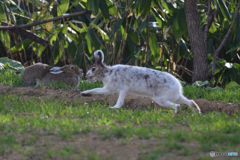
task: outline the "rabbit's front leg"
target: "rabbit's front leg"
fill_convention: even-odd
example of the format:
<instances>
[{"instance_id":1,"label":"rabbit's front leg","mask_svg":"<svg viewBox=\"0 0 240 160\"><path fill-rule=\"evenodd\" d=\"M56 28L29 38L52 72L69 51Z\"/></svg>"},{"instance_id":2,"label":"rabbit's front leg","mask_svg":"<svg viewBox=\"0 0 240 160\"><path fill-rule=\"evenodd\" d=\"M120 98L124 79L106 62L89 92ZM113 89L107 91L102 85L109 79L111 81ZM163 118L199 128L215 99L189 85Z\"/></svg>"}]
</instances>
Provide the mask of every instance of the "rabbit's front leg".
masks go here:
<instances>
[{"instance_id":1,"label":"rabbit's front leg","mask_svg":"<svg viewBox=\"0 0 240 160\"><path fill-rule=\"evenodd\" d=\"M88 90L82 92L80 93L84 96L86 95L97 94L110 94L111 92L107 89L104 87L102 88L96 88Z\"/></svg>"},{"instance_id":2,"label":"rabbit's front leg","mask_svg":"<svg viewBox=\"0 0 240 160\"><path fill-rule=\"evenodd\" d=\"M115 106L109 108L114 109L121 108L124 102L124 99L127 94L127 92L125 91L121 91L120 90L119 95L116 105L115 103Z\"/></svg>"}]
</instances>

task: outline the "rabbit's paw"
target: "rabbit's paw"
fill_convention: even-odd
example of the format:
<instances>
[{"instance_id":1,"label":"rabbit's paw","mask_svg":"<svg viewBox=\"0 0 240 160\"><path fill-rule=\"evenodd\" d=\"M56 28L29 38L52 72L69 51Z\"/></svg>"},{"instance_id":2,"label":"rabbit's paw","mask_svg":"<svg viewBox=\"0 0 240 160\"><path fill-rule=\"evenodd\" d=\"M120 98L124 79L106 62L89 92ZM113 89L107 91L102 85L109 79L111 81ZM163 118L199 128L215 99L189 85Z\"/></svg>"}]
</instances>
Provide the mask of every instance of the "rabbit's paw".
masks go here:
<instances>
[{"instance_id":1,"label":"rabbit's paw","mask_svg":"<svg viewBox=\"0 0 240 160\"><path fill-rule=\"evenodd\" d=\"M121 107L117 106L112 106L114 107L110 107L110 109L119 109Z\"/></svg>"},{"instance_id":2,"label":"rabbit's paw","mask_svg":"<svg viewBox=\"0 0 240 160\"><path fill-rule=\"evenodd\" d=\"M93 95L85 91L84 91L80 93L82 94L80 95L85 96L91 96Z\"/></svg>"}]
</instances>

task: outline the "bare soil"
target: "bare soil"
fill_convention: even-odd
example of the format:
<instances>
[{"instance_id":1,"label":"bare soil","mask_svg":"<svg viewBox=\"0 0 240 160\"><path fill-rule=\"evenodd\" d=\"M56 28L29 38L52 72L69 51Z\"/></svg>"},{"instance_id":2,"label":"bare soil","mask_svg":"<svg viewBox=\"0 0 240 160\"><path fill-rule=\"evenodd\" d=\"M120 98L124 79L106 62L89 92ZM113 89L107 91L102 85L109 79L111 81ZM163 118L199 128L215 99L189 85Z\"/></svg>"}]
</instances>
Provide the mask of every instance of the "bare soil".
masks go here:
<instances>
[{"instance_id":1,"label":"bare soil","mask_svg":"<svg viewBox=\"0 0 240 160\"><path fill-rule=\"evenodd\" d=\"M116 103L118 96L117 94L109 95L101 95L83 96L81 95L79 90L75 90L71 89L67 90L61 89L56 89L45 87L12 87L1 85L0 86L0 95L7 94L14 94L20 96L21 96L26 100L36 97L40 99L48 100L53 98L57 100L61 100L65 99L68 102L74 102L80 99L80 101L89 103L90 102L94 102L96 101L101 102L105 102L111 105L112 106ZM231 114L235 112L236 112L240 113L240 103L221 102L219 101L212 101L204 99L195 99L195 102L198 104L201 109L202 113L212 112L215 111L220 112L224 112L227 114ZM136 96L130 95L132 96L127 96L125 99L125 103L124 107L129 107L133 109L140 108L140 107L155 106L160 107L160 106L147 97L142 97ZM184 105L182 105L182 108L188 108Z\"/></svg>"},{"instance_id":2,"label":"bare soil","mask_svg":"<svg viewBox=\"0 0 240 160\"><path fill-rule=\"evenodd\" d=\"M18 142L19 140L23 146L20 149L11 151L11 152L0 156L0 159L12 160L25 159L47 159L52 159L56 160L65 159L79 159L79 154L88 154L84 151L92 151L102 157L110 159L136 160L149 153L157 149L164 150L161 140L153 138L147 139L140 139L136 138L126 139L104 140L98 137L98 135L94 133L89 133L81 135L75 135L69 139L63 139L56 135L52 134L35 135L37 139L36 144L28 146L24 144L33 136L27 134L19 134ZM112 106L116 103L117 97L119 95L93 95L88 97L82 96L78 90L72 90L54 89L45 87L41 88L27 87L12 87L0 85L0 96L6 94L17 95L26 100L31 99L34 97L46 100L51 99L62 100L64 99L68 102L74 102L80 99L81 102L106 102ZM235 112L240 112L240 104L226 102L212 101L204 99L196 99L195 101L201 108L203 114L209 112L224 112L230 115ZM150 99L144 97L128 96L125 100L124 108L135 109L150 106L155 106L160 107ZM46 156L47 152L55 152L65 147L71 147L77 150L69 157L63 158L60 153L52 156ZM191 152L187 157L174 154L173 152L170 152L166 155L162 154L161 159L195 159L196 157L195 153ZM199 145L193 142L189 143L184 143L183 141L182 145L195 150ZM31 154L27 157L26 150L31 151ZM209 152L206 152L201 154L209 157ZM51 148L46 147L46 143L50 143ZM188 107L183 105L183 109ZM83 159L89 159L87 156Z\"/></svg>"}]
</instances>

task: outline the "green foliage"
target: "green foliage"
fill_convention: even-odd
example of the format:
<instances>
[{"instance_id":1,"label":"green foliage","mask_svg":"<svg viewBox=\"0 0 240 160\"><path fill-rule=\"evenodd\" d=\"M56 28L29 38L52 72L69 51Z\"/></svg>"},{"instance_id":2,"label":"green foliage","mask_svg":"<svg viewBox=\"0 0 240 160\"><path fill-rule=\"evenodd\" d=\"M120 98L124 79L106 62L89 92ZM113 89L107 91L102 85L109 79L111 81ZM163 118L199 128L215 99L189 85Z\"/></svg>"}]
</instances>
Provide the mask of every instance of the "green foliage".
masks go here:
<instances>
[{"instance_id":1,"label":"green foliage","mask_svg":"<svg viewBox=\"0 0 240 160\"><path fill-rule=\"evenodd\" d=\"M6 58L8 57L2 57L4 58L0 58L0 63L1 67L0 70L3 70L5 68L8 70L12 70L18 72L23 72L25 69L20 62L13 60Z\"/></svg>"},{"instance_id":2,"label":"green foliage","mask_svg":"<svg viewBox=\"0 0 240 160\"><path fill-rule=\"evenodd\" d=\"M225 18L229 21L231 21L230 14L226 5L224 1L222 0L216 0L217 2L218 7L220 8L221 12Z\"/></svg>"},{"instance_id":3,"label":"green foliage","mask_svg":"<svg viewBox=\"0 0 240 160\"><path fill-rule=\"evenodd\" d=\"M227 85L225 89L230 90L235 90L240 89L240 85L233 81L231 82Z\"/></svg>"},{"instance_id":4,"label":"green foliage","mask_svg":"<svg viewBox=\"0 0 240 160\"><path fill-rule=\"evenodd\" d=\"M106 55L106 63L112 65L118 63L146 66L152 68L157 68L180 75L185 81L190 82L191 77L185 74L183 70L177 67L183 65L192 71L192 53L188 36L187 26L183 1L151 0L126 1L126 0L115 1L105 0L72 0L42 1L25 1L21 3L16 0L12 1L2 1L0 4L0 20L9 23L18 25L32 23L32 19L39 21L70 13L80 12L88 9L92 9L92 16L88 14L39 25L31 27L31 32L50 42L50 46L45 47L17 34L0 31L1 42L0 45L0 56L9 57L20 60L22 64L29 61L40 61L53 65L57 64L73 63L77 65L85 71L88 69L88 65L92 64L93 52L97 49L102 49ZM234 81L240 83L239 63L238 52L240 40L240 17L239 15L233 30L219 55L216 68L214 85L225 87L229 82ZM207 40L210 68L211 68L212 55L223 39L227 32L231 24L237 5L237 0L230 1L219 0L211 1L211 10L215 9L214 21L210 27ZM207 1L198 1L199 12L201 19L201 25L206 24L207 6ZM232 64L232 68L225 67L227 63Z\"/></svg>"}]
</instances>

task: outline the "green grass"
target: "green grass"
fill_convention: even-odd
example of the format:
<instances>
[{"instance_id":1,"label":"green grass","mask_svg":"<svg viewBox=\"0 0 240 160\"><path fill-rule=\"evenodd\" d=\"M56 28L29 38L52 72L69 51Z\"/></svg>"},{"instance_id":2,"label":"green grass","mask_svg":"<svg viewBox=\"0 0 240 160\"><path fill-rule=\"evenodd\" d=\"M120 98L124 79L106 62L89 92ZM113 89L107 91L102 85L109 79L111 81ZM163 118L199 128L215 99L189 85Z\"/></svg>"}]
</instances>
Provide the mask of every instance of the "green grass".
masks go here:
<instances>
[{"instance_id":1,"label":"green grass","mask_svg":"<svg viewBox=\"0 0 240 160\"><path fill-rule=\"evenodd\" d=\"M12 86L21 86L21 74L16 74L14 71L10 70L8 71L0 70L0 84Z\"/></svg>"},{"instance_id":2,"label":"green grass","mask_svg":"<svg viewBox=\"0 0 240 160\"><path fill-rule=\"evenodd\" d=\"M83 104L79 101L74 103L68 103L63 100L59 101L52 100L46 101L35 98L25 101L21 97L10 95L5 95L0 97L0 130L1 134L0 139L0 154L7 154L22 145L23 142L19 141L19 135L29 135L27 140L24 144L30 147L24 151L24 155L28 156L35 153L31 149L31 146L34 146L41 136L48 134L57 136L63 139L71 139L75 135L86 135L90 133L94 133L98 135L100 139L105 140L124 139L129 140L133 138L146 139L156 138L162 142L161 147L165 148L161 152L153 151L152 156L159 156L162 154L176 153L178 155L186 156L192 152L192 148L183 145L182 143L195 143L196 147L194 152L201 153L209 152L212 150L223 151L239 147L240 141L239 137L240 129L240 119L238 114L234 114L233 116L229 116L223 113L216 113L214 112L203 115L198 115L192 116L192 113L188 111L183 111L181 116L175 116L171 110L151 109L133 110L129 109L115 110L108 110L109 105L97 103ZM75 150L71 149L60 152L64 158L64 154L69 154ZM50 143L46 142L46 148L51 147Z\"/></svg>"},{"instance_id":3,"label":"green grass","mask_svg":"<svg viewBox=\"0 0 240 160\"><path fill-rule=\"evenodd\" d=\"M79 143L73 143L85 139L91 135L96 135L98 141L104 143L108 142L115 143L121 142L120 146L131 145L134 141L141 149L141 154L138 159L153 159L167 158L169 156L182 157L182 159L210 159L209 152L213 150L217 152L230 151L239 151L240 145L240 119L239 114L236 113L230 116L224 113L211 112L201 115L193 115L191 111L182 110L180 115L174 116L173 110L167 110L154 108L150 107L134 110L124 108L119 110L110 110L108 104L96 102L88 103L82 103L80 98L78 101L71 103L64 100L59 101L55 99L45 100L41 100L35 97L27 100L16 95L7 94L5 95L0 95L0 159L17 152L23 159L29 159L33 157L40 159L90 159L94 160L103 159L122 159L111 155L111 151L110 154L100 155L96 149L89 147L85 142L83 145L75 146ZM239 102L239 91L235 92L231 92L227 90L219 90L207 91L202 88L191 88L191 85L184 87L185 96L193 98L204 98L212 100L222 100L226 101ZM21 86L20 81L20 77L12 72L5 73L0 70L0 84L12 86ZM80 89L88 89L102 86L101 83L93 83L82 81L79 86Z\"/></svg>"},{"instance_id":4,"label":"green grass","mask_svg":"<svg viewBox=\"0 0 240 160\"><path fill-rule=\"evenodd\" d=\"M185 86L184 89L184 95L187 97L194 99L198 99L202 98L210 100L216 100L226 102L231 102L238 103L240 102L240 98L239 94L240 92L240 88L233 90L227 90L220 88L218 88L214 90L206 90L205 88L201 88L190 86Z\"/></svg>"}]
</instances>

